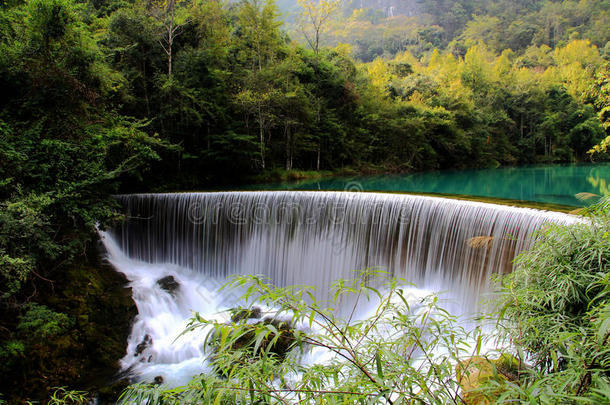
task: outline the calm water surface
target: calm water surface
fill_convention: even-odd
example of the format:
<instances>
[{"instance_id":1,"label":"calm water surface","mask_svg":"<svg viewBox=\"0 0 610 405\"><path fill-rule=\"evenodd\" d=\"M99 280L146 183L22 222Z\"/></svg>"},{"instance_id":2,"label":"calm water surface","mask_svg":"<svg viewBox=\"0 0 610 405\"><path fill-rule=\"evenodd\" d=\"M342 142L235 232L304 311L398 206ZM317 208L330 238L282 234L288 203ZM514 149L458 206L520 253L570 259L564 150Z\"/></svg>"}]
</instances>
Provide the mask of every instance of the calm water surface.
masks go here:
<instances>
[{"instance_id":1,"label":"calm water surface","mask_svg":"<svg viewBox=\"0 0 610 405\"><path fill-rule=\"evenodd\" d=\"M446 194L463 195L526 201L578 207L590 203L593 199L583 202L576 199L575 194L584 192L602 195L610 195L610 163L598 163L594 164L552 165L452 171L443 171L398 175L343 177L337 177L315 180L258 185L248 188L262 190L320 190L377 191Z\"/></svg>"}]
</instances>

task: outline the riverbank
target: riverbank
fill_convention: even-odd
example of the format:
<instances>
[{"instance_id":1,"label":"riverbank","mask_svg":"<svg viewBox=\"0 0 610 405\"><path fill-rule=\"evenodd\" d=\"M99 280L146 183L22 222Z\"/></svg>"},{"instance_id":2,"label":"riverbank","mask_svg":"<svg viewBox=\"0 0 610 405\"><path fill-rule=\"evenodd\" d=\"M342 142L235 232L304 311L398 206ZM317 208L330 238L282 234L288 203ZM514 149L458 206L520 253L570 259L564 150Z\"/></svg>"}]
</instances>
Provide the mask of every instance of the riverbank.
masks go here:
<instances>
[{"instance_id":1,"label":"riverbank","mask_svg":"<svg viewBox=\"0 0 610 405\"><path fill-rule=\"evenodd\" d=\"M59 387L95 392L103 391L105 400L115 401L121 391L121 387L112 388L119 370L119 361L126 353L127 338L137 310L124 276L98 258L99 254L95 252L77 263L66 267L52 282L52 287L48 290L40 291L36 297L36 304L31 304L23 317L17 319L16 332L9 340L14 348L21 348L20 353L2 357L3 362L0 366L3 376L0 386L1 397L11 405L47 398ZM3 318L11 315L11 310L3 313Z\"/></svg>"}]
</instances>

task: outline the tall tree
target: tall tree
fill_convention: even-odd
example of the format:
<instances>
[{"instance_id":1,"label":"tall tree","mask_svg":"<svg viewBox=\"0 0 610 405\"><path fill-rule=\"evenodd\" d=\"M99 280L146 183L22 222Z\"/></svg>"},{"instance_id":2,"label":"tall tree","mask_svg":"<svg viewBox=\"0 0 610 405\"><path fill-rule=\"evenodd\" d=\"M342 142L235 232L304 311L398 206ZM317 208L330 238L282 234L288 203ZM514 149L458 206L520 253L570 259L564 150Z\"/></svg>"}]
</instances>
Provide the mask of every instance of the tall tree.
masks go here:
<instances>
[{"instance_id":1,"label":"tall tree","mask_svg":"<svg viewBox=\"0 0 610 405\"><path fill-rule=\"evenodd\" d=\"M246 58L250 60L252 69L262 70L265 65L274 61L275 57L281 45L282 41L279 29L282 24L278 19L279 15L274 0L243 0L240 6L238 14L238 31L237 35L240 39L240 49L244 54Z\"/></svg>"},{"instance_id":2,"label":"tall tree","mask_svg":"<svg viewBox=\"0 0 610 405\"><path fill-rule=\"evenodd\" d=\"M325 29L332 15L341 7L343 0L297 0L302 9L300 16L300 27L307 41L314 53L318 54L319 50L321 36Z\"/></svg>"},{"instance_id":3,"label":"tall tree","mask_svg":"<svg viewBox=\"0 0 610 405\"><path fill-rule=\"evenodd\" d=\"M183 31L184 26L192 21L184 12L182 6L186 5L188 1L170 0L154 0L150 2L150 10L154 18L160 22L162 27L162 32L160 36L159 42L167 56L167 72L168 78L172 78L174 49L173 49L175 40Z\"/></svg>"},{"instance_id":4,"label":"tall tree","mask_svg":"<svg viewBox=\"0 0 610 405\"><path fill-rule=\"evenodd\" d=\"M240 53L249 68L243 77L240 90L234 99L245 114L246 123L250 122L249 117L253 116L258 126L260 165L262 169L266 169L266 149L267 141L270 136L270 128L274 120L272 105L277 91L273 85L268 69L276 63L283 44L279 29L281 22L279 22L277 8L273 0L243 0L238 11L238 21L237 34Z\"/></svg>"}]
</instances>

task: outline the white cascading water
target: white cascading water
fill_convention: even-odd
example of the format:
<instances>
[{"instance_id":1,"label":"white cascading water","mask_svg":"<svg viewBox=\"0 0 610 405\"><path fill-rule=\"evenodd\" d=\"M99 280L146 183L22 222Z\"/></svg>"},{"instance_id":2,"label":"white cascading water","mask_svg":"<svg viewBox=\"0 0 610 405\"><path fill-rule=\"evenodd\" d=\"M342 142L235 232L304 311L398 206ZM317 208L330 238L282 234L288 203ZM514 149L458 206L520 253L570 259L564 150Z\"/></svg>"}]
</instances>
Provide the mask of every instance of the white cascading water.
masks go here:
<instances>
[{"instance_id":1,"label":"white cascading water","mask_svg":"<svg viewBox=\"0 0 610 405\"><path fill-rule=\"evenodd\" d=\"M511 272L514 257L533 243L532 234L549 222L572 223L575 218L565 214L482 203L429 197L393 194L326 192L226 192L220 193L143 194L118 196L128 218L119 229L101 233L110 263L130 280L138 312L121 366L137 379L150 382L159 377L168 385L179 385L207 368L203 346L206 330L181 336L194 310L208 319L227 317L221 312L237 304L231 294L218 295L217 290L231 274L261 274L269 277L278 285L315 285L319 299L327 297L330 284L338 278L354 278L354 270L377 266L428 291L440 292L455 305L448 305L454 311L471 312L488 289L491 274ZM169 276L179 286L174 290L161 288L158 281Z\"/></svg>"}]
</instances>

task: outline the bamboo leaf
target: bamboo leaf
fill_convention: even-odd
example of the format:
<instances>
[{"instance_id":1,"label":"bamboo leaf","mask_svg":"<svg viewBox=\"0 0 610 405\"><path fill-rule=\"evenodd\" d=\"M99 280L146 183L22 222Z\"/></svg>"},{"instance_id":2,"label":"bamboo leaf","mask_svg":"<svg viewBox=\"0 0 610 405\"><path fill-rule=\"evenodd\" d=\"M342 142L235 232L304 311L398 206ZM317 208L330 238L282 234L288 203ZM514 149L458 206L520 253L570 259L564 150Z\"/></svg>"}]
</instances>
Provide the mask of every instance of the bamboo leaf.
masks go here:
<instances>
[{"instance_id":1,"label":"bamboo leaf","mask_svg":"<svg viewBox=\"0 0 610 405\"><path fill-rule=\"evenodd\" d=\"M381 362L381 358L380 353L378 350L376 354L376 359L377 373L380 379L382 380L384 379L383 370Z\"/></svg>"}]
</instances>

